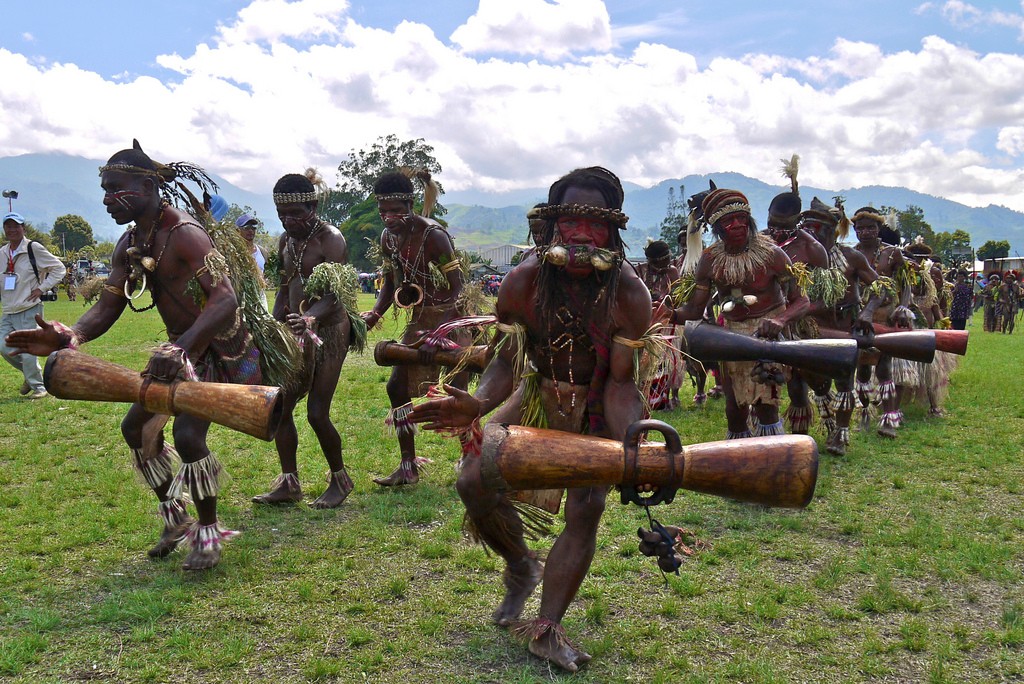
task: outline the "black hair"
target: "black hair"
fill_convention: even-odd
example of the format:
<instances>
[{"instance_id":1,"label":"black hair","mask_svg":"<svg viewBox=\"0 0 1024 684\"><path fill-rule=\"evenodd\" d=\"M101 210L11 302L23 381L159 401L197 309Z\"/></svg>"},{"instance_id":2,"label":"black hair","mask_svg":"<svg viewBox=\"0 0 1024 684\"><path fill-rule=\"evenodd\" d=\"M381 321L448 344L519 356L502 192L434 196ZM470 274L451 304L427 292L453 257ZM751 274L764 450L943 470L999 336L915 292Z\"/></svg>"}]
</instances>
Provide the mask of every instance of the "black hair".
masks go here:
<instances>
[{"instance_id":1,"label":"black hair","mask_svg":"<svg viewBox=\"0 0 1024 684\"><path fill-rule=\"evenodd\" d=\"M308 177L302 174L291 173L283 176L276 182L273 188L273 193L277 194L282 193L309 193L314 192L314 186Z\"/></svg>"},{"instance_id":2,"label":"black hair","mask_svg":"<svg viewBox=\"0 0 1024 684\"><path fill-rule=\"evenodd\" d=\"M128 164L143 169L157 171L157 167L154 161L140 148L133 148L119 151L110 157L107 164Z\"/></svg>"},{"instance_id":3,"label":"black hair","mask_svg":"<svg viewBox=\"0 0 1024 684\"><path fill-rule=\"evenodd\" d=\"M376 181L373 186L373 193L377 195L382 195L398 193L414 193L414 187L412 181L405 175L396 171L382 174Z\"/></svg>"}]
</instances>

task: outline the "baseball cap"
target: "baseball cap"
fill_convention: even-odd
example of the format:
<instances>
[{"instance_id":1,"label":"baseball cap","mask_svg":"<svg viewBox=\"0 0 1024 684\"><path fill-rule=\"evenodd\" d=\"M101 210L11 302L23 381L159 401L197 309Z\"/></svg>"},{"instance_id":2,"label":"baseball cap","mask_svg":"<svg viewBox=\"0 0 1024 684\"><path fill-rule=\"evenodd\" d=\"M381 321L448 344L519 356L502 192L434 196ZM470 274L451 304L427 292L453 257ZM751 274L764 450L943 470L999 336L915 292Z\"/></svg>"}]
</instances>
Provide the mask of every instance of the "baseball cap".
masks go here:
<instances>
[{"instance_id":1,"label":"baseball cap","mask_svg":"<svg viewBox=\"0 0 1024 684\"><path fill-rule=\"evenodd\" d=\"M258 223L258 220L255 216L248 213L243 213L236 221L236 227L241 228L247 224L253 222Z\"/></svg>"},{"instance_id":2,"label":"baseball cap","mask_svg":"<svg viewBox=\"0 0 1024 684\"><path fill-rule=\"evenodd\" d=\"M214 220L219 221L224 217L230 208L228 202L222 197L218 195L212 195L210 198L210 212L214 219Z\"/></svg>"},{"instance_id":3,"label":"baseball cap","mask_svg":"<svg viewBox=\"0 0 1024 684\"><path fill-rule=\"evenodd\" d=\"M6 214L3 218L3 222L6 222L8 220L13 220L20 224L24 224L26 220L18 213L12 212Z\"/></svg>"}]
</instances>

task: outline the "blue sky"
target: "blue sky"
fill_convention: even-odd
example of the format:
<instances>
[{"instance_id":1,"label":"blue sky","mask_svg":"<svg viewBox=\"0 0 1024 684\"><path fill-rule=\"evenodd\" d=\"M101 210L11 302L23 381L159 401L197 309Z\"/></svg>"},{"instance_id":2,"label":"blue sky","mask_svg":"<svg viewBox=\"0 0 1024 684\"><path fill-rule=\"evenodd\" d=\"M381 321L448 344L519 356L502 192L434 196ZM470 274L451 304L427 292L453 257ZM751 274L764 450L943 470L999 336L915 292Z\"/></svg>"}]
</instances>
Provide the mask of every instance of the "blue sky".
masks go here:
<instances>
[{"instance_id":1,"label":"blue sky","mask_svg":"<svg viewBox=\"0 0 1024 684\"><path fill-rule=\"evenodd\" d=\"M739 2L623 0L456 0L440 3L286 0L83 3L6 3L0 30L0 64L9 94L0 105L0 156L53 150L102 158L138 137L156 157L199 161L247 189L260 190L282 173L311 163L330 170L348 152L387 134L425 138L438 150L448 188L497 190L542 185L574 164L600 162L640 185L693 173L734 171L778 183L778 158L800 153L804 182L835 189L870 184L900 185L976 205L996 203L1024 210L1024 8L1019 2Z\"/></svg>"}]
</instances>

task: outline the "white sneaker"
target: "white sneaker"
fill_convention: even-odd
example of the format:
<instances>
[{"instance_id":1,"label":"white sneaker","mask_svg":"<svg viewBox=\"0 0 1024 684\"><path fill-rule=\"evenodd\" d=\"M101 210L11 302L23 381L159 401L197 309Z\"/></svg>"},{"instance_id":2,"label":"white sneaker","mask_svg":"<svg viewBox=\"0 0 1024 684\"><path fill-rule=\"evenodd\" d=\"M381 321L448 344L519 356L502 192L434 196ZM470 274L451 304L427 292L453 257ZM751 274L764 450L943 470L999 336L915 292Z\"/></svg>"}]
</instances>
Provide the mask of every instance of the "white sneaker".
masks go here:
<instances>
[{"instance_id":1,"label":"white sneaker","mask_svg":"<svg viewBox=\"0 0 1024 684\"><path fill-rule=\"evenodd\" d=\"M25 397L30 400L34 400L44 398L49 396L48 392L44 389L39 389L32 392Z\"/></svg>"}]
</instances>

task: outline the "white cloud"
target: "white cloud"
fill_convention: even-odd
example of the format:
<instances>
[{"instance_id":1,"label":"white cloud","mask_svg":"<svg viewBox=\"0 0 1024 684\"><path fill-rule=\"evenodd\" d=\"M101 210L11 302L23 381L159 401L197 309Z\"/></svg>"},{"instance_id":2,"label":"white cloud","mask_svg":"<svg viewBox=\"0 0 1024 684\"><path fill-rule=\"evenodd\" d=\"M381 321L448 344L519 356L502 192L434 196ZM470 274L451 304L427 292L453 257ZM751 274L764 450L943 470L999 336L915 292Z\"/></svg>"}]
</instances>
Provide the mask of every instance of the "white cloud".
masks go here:
<instances>
[{"instance_id":1,"label":"white cloud","mask_svg":"<svg viewBox=\"0 0 1024 684\"><path fill-rule=\"evenodd\" d=\"M28 32L21 33L21 38L26 42L30 43L35 42L36 38L32 33Z\"/></svg>"},{"instance_id":2,"label":"white cloud","mask_svg":"<svg viewBox=\"0 0 1024 684\"><path fill-rule=\"evenodd\" d=\"M508 53L522 55L534 55L553 60L576 54L607 50L613 46L609 14L602 0L515 0L480 0L477 12L451 34L451 40L467 53Z\"/></svg>"},{"instance_id":3,"label":"white cloud","mask_svg":"<svg viewBox=\"0 0 1024 684\"><path fill-rule=\"evenodd\" d=\"M312 39L323 37L336 37L339 32L335 23L347 12L350 3L346 0L298 0L290 2L286 0L256 0L239 11L234 23L218 28L219 39L229 46L254 41L275 41L283 38Z\"/></svg>"},{"instance_id":4,"label":"white cloud","mask_svg":"<svg viewBox=\"0 0 1024 684\"><path fill-rule=\"evenodd\" d=\"M101 159L137 138L156 159L196 161L246 189L265 193L280 175L316 164L328 178L347 152L392 133L403 139L423 137L437 150L446 188L497 190L543 185L576 165L602 163L629 181L645 184L693 173L736 171L779 185L778 159L795 152L802 155L801 182L821 187L842 188L871 184L896 185L978 204L998 203L1024 210L1024 56L1007 54L979 54L935 37L926 38L917 50L886 53L873 44L837 39L829 53L803 60L767 55L715 60L702 67L691 54L655 43L642 43L627 55L605 52L554 62L480 58L443 42L425 25L406 22L389 31L359 25L342 12L319 24L322 39L296 46L278 38L313 35L295 25L273 33L250 15L231 26L266 38L242 40L237 32L188 56L166 55L158 62L178 74L173 84L146 77L114 82L72 65L41 64L0 47L0 67L9 95L0 101L0 156L53 150Z\"/></svg>"},{"instance_id":5,"label":"white cloud","mask_svg":"<svg viewBox=\"0 0 1024 684\"><path fill-rule=\"evenodd\" d=\"M1019 156L1024 154L1024 126L1008 126L999 130L996 147L1001 151L1012 156Z\"/></svg>"},{"instance_id":6,"label":"white cloud","mask_svg":"<svg viewBox=\"0 0 1024 684\"><path fill-rule=\"evenodd\" d=\"M962 0L947 0L940 5L932 2L923 3L915 10L919 15L937 9L942 17L954 26L963 29L984 25L1005 26L1018 29L1020 40L1024 40L1024 2L1021 3L1021 12L1017 13L1001 10L984 10Z\"/></svg>"}]
</instances>

